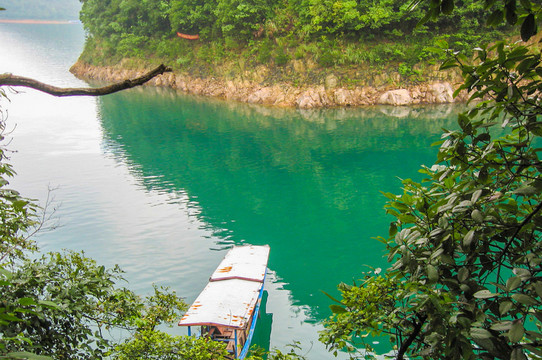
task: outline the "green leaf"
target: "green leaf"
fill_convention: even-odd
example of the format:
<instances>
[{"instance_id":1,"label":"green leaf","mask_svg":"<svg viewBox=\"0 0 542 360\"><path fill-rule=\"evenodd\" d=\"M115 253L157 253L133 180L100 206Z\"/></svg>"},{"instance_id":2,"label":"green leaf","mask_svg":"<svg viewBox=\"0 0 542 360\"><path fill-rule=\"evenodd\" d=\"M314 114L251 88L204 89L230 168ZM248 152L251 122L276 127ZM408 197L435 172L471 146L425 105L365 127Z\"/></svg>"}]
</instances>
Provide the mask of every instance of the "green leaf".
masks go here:
<instances>
[{"instance_id":1,"label":"green leaf","mask_svg":"<svg viewBox=\"0 0 542 360\"><path fill-rule=\"evenodd\" d=\"M471 201L473 204L476 203L482 194L484 192L480 189L479 189L474 192L473 193L471 197Z\"/></svg>"},{"instance_id":2,"label":"green leaf","mask_svg":"<svg viewBox=\"0 0 542 360\"><path fill-rule=\"evenodd\" d=\"M36 304L36 301L34 299L26 297L18 299L18 303L23 306L34 305Z\"/></svg>"},{"instance_id":3,"label":"green leaf","mask_svg":"<svg viewBox=\"0 0 542 360\"><path fill-rule=\"evenodd\" d=\"M470 333L473 338L476 339L482 340L490 338L494 336L487 330L482 328L471 328Z\"/></svg>"},{"instance_id":4,"label":"green leaf","mask_svg":"<svg viewBox=\"0 0 542 360\"><path fill-rule=\"evenodd\" d=\"M463 239L463 245L465 248L469 248L472 243L474 239L475 231L473 230L469 230Z\"/></svg>"},{"instance_id":5,"label":"green leaf","mask_svg":"<svg viewBox=\"0 0 542 360\"><path fill-rule=\"evenodd\" d=\"M439 69L442 71L443 70L450 69L448 68L458 67L458 65L454 59L447 59L449 60L444 61L440 67Z\"/></svg>"},{"instance_id":6,"label":"green leaf","mask_svg":"<svg viewBox=\"0 0 542 360\"><path fill-rule=\"evenodd\" d=\"M342 303L342 302L334 297L328 293L324 291L321 292L324 294L333 301L338 303Z\"/></svg>"},{"instance_id":7,"label":"green leaf","mask_svg":"<svg viewBox=\"0 0 542 360\"><path fill-rule=\"evenodd\" d=\"M511 291L515 290L522 282L521 278L517 276L515 276L509 278L506 283L506 290L510 292Z\"/></svg>"},{"instance_id":8,"label":"green leaf","mask_svg":"<svg viewBox=\"0 0 542 360\"><path fill-rule=\"evenodd\" d=\"M534 14L530 13L524 20L521 26L521 37L523 41L527 41L533 36L537 33L537 27Z\"/></svg>"},{"instance_id":9,"label":"green leaf","mask_svg":"<svg viewBox=\"0 0 542 360\"><path fill-rule=\"evenodd\" d=\"M8 279L10 279L14 276L13 275L10 271L6 270L5 269L0 267L0 276L2 276Z\"/></svg>"},{"instance_id":10,"label":"green leaf","mask_svg":"<svg viewBox=\"0 0 542 360\"><path fill-rule=\"evenodd\" d=\"M523 294L513 294L512 297L513 299L522 304L527 305L533 305L537 304L537 301L533 298L527 295Z\"/></svg>"},{"instance_id":11,"label":"green leaf","mask_svg":"<svg viewBox=\"0 0 542 360\"><path fill-rule=\"evenodd\" d=\"M10 322L13 322L22 321L21 319L15 316L10 314L4 314L6 313L2 314L1 313L1 318Z\"/></svg>"},{"instance_id":12,"label":"green leaf","mask_svg":"<svg viewBox=\"0 0 542 360\"><path fill-rule=\"evenodd\" d=\"M389 228L389 236L392 237L396 235L398 230L396 222L391 222Z\"/></svg>"},{"instance_id":13,"label":"green leaf","mask_svg":"<svg viewBox=\"0 0 542 360\"><path fill-rule=\"evenodd\" d=\"M512 192L515 194L523 196L531 196L536 194L540 192L535 186L529 185L525 185L519 188Z\"/></svg>"},{"instance_id":14,"label":"green leaf","mask_svg":"<svg viewBox=\"0 0 542 360\"><path fill-rule=\"evenodd\" d=\"M499 313L504 316L504 315L508 313L508 311L512 308L513 304L511 301L505 301L500 304L499 305Z\"/></svg>"},{"instance_id":15,"label":"green leaf","mask_svg":"<svg viewBox=\"0 0 542 360\"><path fill-rule=\"evenodd\" d=\"M461 282L463 282L467 280L469 276L470 272L469 271L466 267L463 267L459 269L458 274L458 280Z\"/></svg>"},{"instance_id":16,"label":"green leaf","mask_svg":"<svg viewBox=\"0 0 542 360\"><path fill-rule=\"evenodd\" d=\"M516 0L507 1L507 2L505 6L507 23L510 25L515 25L518 19L516 11Z\"/></svg>"},{"instance_id":17,"label":"green leaf","mask_svg":"<svg viewBox=\"0 0 542 360\"><path fill-rule=\"evenodd\" d=\"M333 304L329 306L329 307L334 314L339 314L346 313L347 311L344 307L334 304Z\"/></svg>"},{"instance_id":18,"label":"green leaf","mask_svg":"<svg viewBox=\"0 0 542 360\"><path fill-rule=\"evenodd\" d=\"M447 41L442 39L439 39L435 41L436 46L440 47L442 49L449 49L449 45Z\"/></svg>"},{"instance_id":19,"label":"green leaf","mask_svg":"<svg viewBox=\"0 0 542 360\"><path fill-rule=\"evenodd\" d=\"M523 322L520 320L514 320L510 329L507 335L511 342L518 342L522 339L525 332L524 325L523 327Z\"/></svg>"},{"instance_id":20,"label":"green leaf","mask_svg":"<svg viewBox=\"0 0 542 360\"><path fill-rule=\"evenodd\" d=\"M439 276L438 269L434 266L430 264L428 264L427 267L427 276L430 283L436 283L438 280Z\"/></svg>"},{"instance_id":21,"label":"green leaf","mask_svg":"<svg viewBox=\"0 0 542 360\"><path fill-rule=\"evenodd\" d=\"M471 215L472 219L476 221L478 223L483 223L484 219L484 215L477 209L476 209L472 211Z\"/></svg>"},{"instance_id":22,"label":"green leaf","mask_svg":"<svg viewBox=\"0 0 542 360\"><path fill-rule=\"evenodd\" d=\"M512 321L500 321L495 323L490 326L491 329L497 331L507 331L511 329L513 324Z\"/></svg>"},{"instance_id":23,"label":"green leaf","mask_svg":"<svg viewBox=\"0 0 542 360\"><path fill-rule=\"evenodd\" d=\"M478 291L473 295L475 298L482 299L490 298L495 297L500 295L497 293L493 293L486 289Z\"/></svg>"},{"instance_id":24,"label":"green leaf","mask_svg":"<svg viewBox=\"0 0 542 360\"><path fill-rule=\"evenodd\" d=\"M52 301L44 300L40 300L37 302L41 305L42 305L53 308L60 309L60 306L54 302Z\"/></svg>"},{"instance_id":25,"label":"green leaf","mask_svg":"<svg viewBox=\"0 0 542 360\"><path fill-rule=\"evenodd\" d=\"M496 26L502 23L502 22L504 18L504 14L502 10L496 10L488 17L487 21L487 25L490 26Z\"/></svg>"},{"instance_id":26,"label":"green leaf","mask_svg":"<svg viewBox=\"0 0 542 360\"><path fill-rule=\"evenodd\" d=\"M537 60L533 58L529 57L520 62L516 67L516 71L521 75L523 75L528 72L534 67L537 62Z\"/></svg>"},{"instance_id":27,"label":"green leaf","mask_svg":"<svg viewBox=\"0 0 542 360\"><path fill-rule=\"evenodd\" d=\"M523 352L521 348L514 348L511 353L510 358L510 360L529 360Z\"/></svg>"}]
</instances>

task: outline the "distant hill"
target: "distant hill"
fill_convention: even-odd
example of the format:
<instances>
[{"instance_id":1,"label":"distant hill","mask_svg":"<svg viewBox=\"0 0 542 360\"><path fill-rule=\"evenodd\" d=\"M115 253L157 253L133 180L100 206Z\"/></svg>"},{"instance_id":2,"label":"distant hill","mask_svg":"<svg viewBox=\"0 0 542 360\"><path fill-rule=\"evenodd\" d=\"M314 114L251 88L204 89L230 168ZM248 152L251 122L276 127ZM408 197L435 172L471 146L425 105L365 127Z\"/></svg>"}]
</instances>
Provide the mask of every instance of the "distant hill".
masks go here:
<instances>
[{"instance_id":1,"label":"distant hill","mask_svg":"<svg viewBox=\"0 0 542 360\"><path fill-rule=\"evenodd\" d=\"M0 7L7 9L4 11L0 11L0 19L28 19L51 20L75 20L79 19L79 12L81 8L81 3L77 0L0 0Z\"/></svg>"}]
</instances>

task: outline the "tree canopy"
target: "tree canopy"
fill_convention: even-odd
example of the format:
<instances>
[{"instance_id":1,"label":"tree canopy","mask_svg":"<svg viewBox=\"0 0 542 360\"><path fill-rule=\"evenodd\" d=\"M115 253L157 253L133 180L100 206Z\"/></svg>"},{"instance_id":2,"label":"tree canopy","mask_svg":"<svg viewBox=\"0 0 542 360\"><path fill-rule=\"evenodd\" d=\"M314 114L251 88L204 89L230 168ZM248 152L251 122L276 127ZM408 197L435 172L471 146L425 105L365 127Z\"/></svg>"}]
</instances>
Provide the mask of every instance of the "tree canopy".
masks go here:
<instances>
[{"instance_id":1,"label":"tree canopy","mask_svg":"<svg viewBox=\"0 0 542 360\"><path fill-rule=\"evenodd\" d=\"M420 3L413 7L403 1L395 0L367 1L337 0L210 0L206 1L162 0L81 0L82 4L81 18L90 35L99 37L124 35L160 37L174 35L177 31L183 33L200 33L209 40L218 37L228 37L247 40L268 33L287 33L292 32L311 35L340 34L348 36L360 36L369 33L375 35L383 32L411 32L423 13L433 14L432 5ZM475 30L481 26L475 22L484 14L484 5L475 0L465 0L465 6L456 10L452 19L437 20L436 24L427 24L434 30L446 27L450 30Z\"/></svg>"}]
</instances>

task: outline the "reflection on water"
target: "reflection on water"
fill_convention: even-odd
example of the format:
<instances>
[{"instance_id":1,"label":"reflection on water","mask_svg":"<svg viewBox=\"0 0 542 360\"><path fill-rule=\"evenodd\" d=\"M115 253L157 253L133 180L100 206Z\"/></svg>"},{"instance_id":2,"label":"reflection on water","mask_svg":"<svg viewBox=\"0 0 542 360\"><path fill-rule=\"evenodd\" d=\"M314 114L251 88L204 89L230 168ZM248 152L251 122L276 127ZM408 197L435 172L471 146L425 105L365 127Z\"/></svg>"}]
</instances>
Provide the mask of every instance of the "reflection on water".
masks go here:
<instances>
[{"instance_id":1,"label":"reflection on water","mask_svg":"<svg viewBox=\"0 0 542 360\"><path fill-rule=\"evenodd\" d=\"M109 266L117 263L124 269L131 288L141 293L152 290L152 283L168 285L191 302L203 288L229 245L246 243L270 245L267 313L273 315L260 323L263 333L257 343L282 348L296 340L300 340L309 360L331 358L317 340L320 321L328 316L329 300L320 290L333 293L338 282L351 282L370 266L385 266L382 246L372 237L386 234L389 220L383 213L384 198L379 191L400 192L400 178L416 177L420 165L434 163L436 149L428 146L440 138L441 128L455 128L455 107L390 108L311 110L276 109L215 101L180 95L173 91L144 88L99 99L56 99L29 91L12 97L9 107L11 125L17 124L12 144L12 161L19 174L12 185L27 196L45 200L48 184L58 189L54 192L59 228L37 238L44 251L68 248L86 251L88 255ZM80 27L38 26L0 26L0 47L10 50L0 54L0 65L3 70L66 86L82 85L67 70L82 48L83 32Z\"/></svg>"},{"instance_id":2,"label":"reflection on water","mask_svg":"<svg viewBox=\"0 0 542 360\"><path fill-rule=\"evenodd\" d=\"M210 230L217 243L225 245L246 243L271 246L270 266L284 283L283 289L290 292L293 304L302 306L308 321L317 322L328 316L328 300L320 291L332 292L340 281L351 281L369 266L385 266L382 246L371 237L386 234L389 220L383 213L384 198L379 191L399 191L399 178L413 177L421 164L432 164L437 150L428 146L438 139L443 127L454 127L453 107L416 108L402 109L401 117L389 117L396 110L389 108L320 110L303 111L287 109L275 109L179 96L175 92L144 89L101 99L99 105L106 147L120 163L128 164L134 176L140 179L148 191L186 193L186 203L206 229Z\"/></svg>"}]
</instances>

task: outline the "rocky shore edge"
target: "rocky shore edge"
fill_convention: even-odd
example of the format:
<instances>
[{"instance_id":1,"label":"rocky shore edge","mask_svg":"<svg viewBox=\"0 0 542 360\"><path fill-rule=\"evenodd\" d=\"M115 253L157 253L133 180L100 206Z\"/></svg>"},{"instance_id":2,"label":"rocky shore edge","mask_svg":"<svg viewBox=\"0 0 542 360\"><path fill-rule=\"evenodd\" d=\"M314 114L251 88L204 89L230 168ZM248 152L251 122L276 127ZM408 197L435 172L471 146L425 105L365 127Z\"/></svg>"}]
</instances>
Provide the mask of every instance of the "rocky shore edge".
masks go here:
<instances>
[{"instance_id":1,"label":"rocky shore edge","mask_svg":"<svg viewBox=\"0 0 542 360\"><path fill-rule=\"evenodd\" d=\"M174 72L170 72L156 77L146 84L158 87L168 87L192 94L248 103L284 107L292 107L306 109L329 107L355 107L375 105L382 105L405 106L423 104L443 104L465 101L464 96L453 97L453 86L450 82L439 81L410 86L403 88L383 88L365 87L345 88L338 86L337 78L332 75L327 76L323 85L298 87L285 83L275 84L270 86L247 80L227 80L211 78L204 79ZM147 70L133 70L116 67L91 65L78 61L70 68L71 72L80 79L114 82L141 76Z\"/></svg>"}]
</instances>

